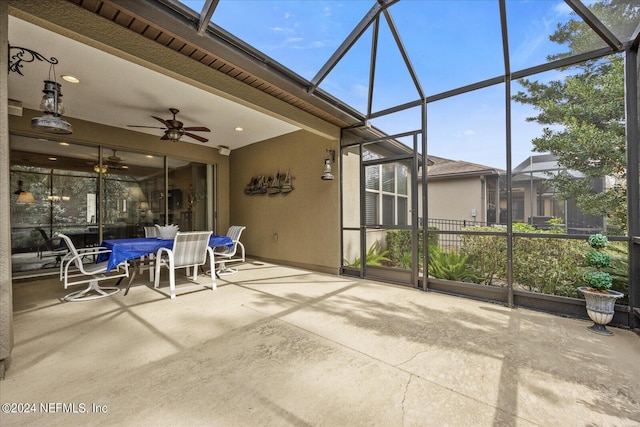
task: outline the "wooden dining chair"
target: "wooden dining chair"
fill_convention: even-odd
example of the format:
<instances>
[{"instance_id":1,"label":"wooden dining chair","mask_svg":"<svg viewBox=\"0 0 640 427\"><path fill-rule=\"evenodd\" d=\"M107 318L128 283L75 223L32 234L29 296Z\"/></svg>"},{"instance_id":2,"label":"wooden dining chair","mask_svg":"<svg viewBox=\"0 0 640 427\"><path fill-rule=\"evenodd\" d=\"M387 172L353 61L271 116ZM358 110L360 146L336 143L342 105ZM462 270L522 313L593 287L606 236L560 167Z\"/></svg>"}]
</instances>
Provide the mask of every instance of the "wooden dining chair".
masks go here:
<instances>
[{"instance_id":1,"label":"wooden dining chair","mask_svg":"<svg viewBox=\"0 0 640 427\"><path fill-rule=\"evenodd\" d=\"M208 246L212 231L203 231L199 232L176 232L172 249L165 248L161 248L157 251L155 259L155 280L154 287L158 289L160 278L160 270L163 266L168 268L169 272L170 295L171 299L175 299L176 294L175 279L175 270L181 268L185 268L187 276L190 276L189 270L192 268L193 272L192 280L196 282L198 274L198 267L205 264L207 259L207 254L209 255L210 263L212 284L211 289L216 290L216 282L214 268L214 255L213 250Z\"/></svg>"}]
</instances>

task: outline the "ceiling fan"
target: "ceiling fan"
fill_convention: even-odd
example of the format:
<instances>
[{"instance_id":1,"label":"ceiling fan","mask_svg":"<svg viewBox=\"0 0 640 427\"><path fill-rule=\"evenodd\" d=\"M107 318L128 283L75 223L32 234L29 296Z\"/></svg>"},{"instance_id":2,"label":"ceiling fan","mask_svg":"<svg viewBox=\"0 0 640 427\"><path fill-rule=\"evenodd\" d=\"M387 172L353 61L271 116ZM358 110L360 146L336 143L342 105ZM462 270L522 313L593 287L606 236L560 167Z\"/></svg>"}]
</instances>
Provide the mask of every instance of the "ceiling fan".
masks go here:
<instances>
[{"instance_id":1,"label":"ceiling fan","mask_svg":"<svg viewBox=\"0 0 640 427\"><path fill-rule=\"evenodd\" d=\"M129 169L128 165L122 163L124 159L123 159L116 154L116 150L112 150L113 154L105 159L103 157L103 164L106 164L109 168L114 169Z\"/></svg>"},{"instance_id":2,"label":"ceiling fan","mask_svg":"<svg viewBox=\"0 0 640 427\"><path fill-rule=\"evenodd\" d=\"M178 142L182 136L187 136L201 142L208 142L208 139L202 137L191 133L195 131L206 132L210 132L210 129L203 127L183 127L183 122L177 120L176 115L180 111L175 108L169 108L169 111L173 114L173 118L167 120L154 116L150 116L159 121L165 125L165 127L143 126L128 125L128 127L150 128L165 129L164 135L160 138L163 140L169 140L174 142Z\"/></svg>"},{"instance_id":3,"label":"ceiling fan","mask_svg":"<svg viewBox=\"0 0 640 427\"><path fill-rule=\"evenodd\" d=\"M130 167L122 162L125 160L116 154L116 150L112 150L113 154L107 157L103 157L102 165L95 161L90 161L83 163L93 167L94 172L98 173L102 170L103 173L105 173L109 170L126 170Z\"/></svg>"}]
</instances>

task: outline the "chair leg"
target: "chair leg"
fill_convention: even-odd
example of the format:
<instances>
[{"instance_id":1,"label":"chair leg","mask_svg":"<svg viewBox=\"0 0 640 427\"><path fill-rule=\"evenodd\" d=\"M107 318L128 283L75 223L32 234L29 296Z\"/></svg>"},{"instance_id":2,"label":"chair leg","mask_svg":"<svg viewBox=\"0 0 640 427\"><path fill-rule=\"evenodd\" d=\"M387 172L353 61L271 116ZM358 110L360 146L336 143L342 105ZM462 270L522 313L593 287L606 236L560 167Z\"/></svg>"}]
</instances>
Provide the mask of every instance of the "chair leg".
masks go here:
<instances>
[{"instance_id":1,"label":"chair leg","mask_svg":"<svg viewBox=\"0 0 640 427\"><path fill-rule=\"evenodd\" d=\"M155 260L154 262L154 260L155 258L153 254L151 254L148 256L149 260L149 282L154 282Z\"/></svg>"},{"instance_id":2,"label":"chair leg","mask_svg":"<svg viewBox=\"0 0 640 427\"><path fill-rule=\"evenodd\" d=\"M226 263L224 262L220 262L219 265L217 272L219 276L228 275L237 273L237 269L229 267L226 267Z\"/></svg>"},{"instance_id":3,"label":"chair leg","mask_svg":"<svg viewBox=\"0 0 640 427\"><path fill-rule=\"evenodd\" d=\"M213 257L210 257L210 272L212 280L212 290L216 290L217 289L216 276L214 261Z\"/></svg>"},{"instance_id":4,"label":"chair leg","mask_svg":"<svg viewBox=\"0 0 640 427\"><path fill-rule=\"evenodd\" d=\"M120 291L120 288L116 287L102 287L98 285L98 280L94 280L89 283L88 287L83 290L70 293L64 297L64 300L69 301L86 301L98 299L110 296ZM97 292L100 295L88 295L93 291Z\"/></svg>"},{"instance_id":5,"label":"chair leg","mask_svg":"<svg viewBox=\"0 0 640 427\"><path fill-rule=\"evenodd\" d=\"M154 288L158 288L159 287L160 271L161 263L160 265L159 258L156 262L155 271L155 277L154 284Z\"/></svg>"},{"instance_id":6,"label":"chair leg","mask_svg":"<svg viewBox=\"0 0 640 427\"><path fill-rule=\"evenodd\" d=\"M171 299L175 299L176 295L175 290L175 269L172 262L169 266L170 284L170 295Z\"/></svg>"}]
</instances>

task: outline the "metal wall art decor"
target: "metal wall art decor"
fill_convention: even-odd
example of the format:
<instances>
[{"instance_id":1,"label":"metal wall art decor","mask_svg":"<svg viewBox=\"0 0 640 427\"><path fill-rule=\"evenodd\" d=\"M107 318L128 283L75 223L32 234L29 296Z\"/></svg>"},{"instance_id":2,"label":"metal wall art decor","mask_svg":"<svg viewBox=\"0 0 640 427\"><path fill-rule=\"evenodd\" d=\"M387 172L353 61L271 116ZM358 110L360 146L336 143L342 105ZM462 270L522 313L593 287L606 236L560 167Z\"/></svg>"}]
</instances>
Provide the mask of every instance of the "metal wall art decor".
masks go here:
<instances>
[{"instance_id":1,"label":"metal wall art decor","mask_svg":"<svg viewBox=\"0 0 640 427\"><path fill-rule=\"evenodd\" d=\"M293 191L292 182L290 171L287 171L286 174L282 174L278 171L274 176L264 176L264 175L252 177L249 184L245 187L245 194L250 195L269 195L271 196L279 194L287 194Z\"/></svg>"}]
</instances>

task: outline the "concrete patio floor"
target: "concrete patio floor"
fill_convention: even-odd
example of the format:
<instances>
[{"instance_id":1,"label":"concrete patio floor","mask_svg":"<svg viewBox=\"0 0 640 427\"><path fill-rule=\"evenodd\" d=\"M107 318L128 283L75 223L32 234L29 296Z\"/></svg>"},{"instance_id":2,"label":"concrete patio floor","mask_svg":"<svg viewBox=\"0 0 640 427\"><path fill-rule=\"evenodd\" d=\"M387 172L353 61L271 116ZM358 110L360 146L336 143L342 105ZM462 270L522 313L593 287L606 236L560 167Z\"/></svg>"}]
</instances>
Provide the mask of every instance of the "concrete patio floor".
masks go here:
<instances>
[{"instance_id":1,"label":"concrete patio floor","mask_svg":"<svg viewBox=\"0 0 640 427\"><path fill-rule=\"evenodd\" d=\"M176 300L169 300L166 280L159 293L139 278L126 296L121 292L112 297L86 302L60 302L66 293L58 279L14 283L15 346L5 380L0 382L0 426L85 426L89 425L152 426L640 426L640 338L632 331L612 328L613 337L604 337L588 332L589 322L385 284L311 272L259 262L244 263L237 274L218 279L218 290L179 291Z\"/></svg>"}]
</instances>

